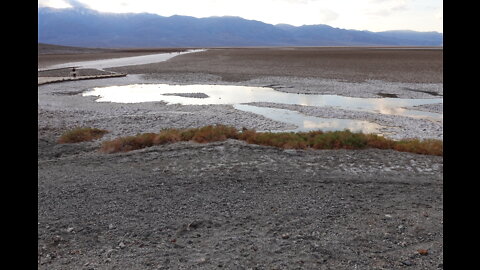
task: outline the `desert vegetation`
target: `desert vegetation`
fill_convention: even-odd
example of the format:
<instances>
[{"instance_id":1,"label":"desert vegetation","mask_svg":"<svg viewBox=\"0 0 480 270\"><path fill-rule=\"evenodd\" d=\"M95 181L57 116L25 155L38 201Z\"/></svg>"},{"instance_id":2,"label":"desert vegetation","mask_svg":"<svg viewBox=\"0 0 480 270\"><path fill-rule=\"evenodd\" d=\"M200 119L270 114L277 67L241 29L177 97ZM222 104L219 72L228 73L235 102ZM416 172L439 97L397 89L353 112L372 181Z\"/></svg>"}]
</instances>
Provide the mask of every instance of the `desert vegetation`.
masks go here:
<instances>
[{"instance_id":1,"label":"desert vegetation","mask_svg":"<svg viewBox=\"0 0 480 270\"><path fill-rule=\"evenodd\" d=\"M58 143L75 143L95 140L101 138L105 134L109 132L106 130L94 128L86 127L79 127L71 130L67 131L60 136L58 140Z\"/></svg>"},{"instance_id":2,"label":"desert vegetation","mask_svg":"<svg viewBox=\"0 0 480 270\"><path fill-rule=\"evenodd\" d=\"M230 139L242 140L250 144L272 146L287 149L362 149L370 148L387 149L392 149L397 151L410 152L419 154L443 156L443 141L431 139L427 140L409 139L397 141L373 134L354 133L348 130L328 132L316 131L292 133L294 132L282 132L278 133L270 132L258 132L252 129L243 129L240 131L232 127L221 125L210 126L212 125L199 128L179 129L166 129L162 130L158 133L145 133L134 136L122 137L112 140L103 142L100 151L107 153L126 152L152 146L178 142L183 141L193 141L199 143L205 143L225 140Z\"/></svg>"}]
</instances>

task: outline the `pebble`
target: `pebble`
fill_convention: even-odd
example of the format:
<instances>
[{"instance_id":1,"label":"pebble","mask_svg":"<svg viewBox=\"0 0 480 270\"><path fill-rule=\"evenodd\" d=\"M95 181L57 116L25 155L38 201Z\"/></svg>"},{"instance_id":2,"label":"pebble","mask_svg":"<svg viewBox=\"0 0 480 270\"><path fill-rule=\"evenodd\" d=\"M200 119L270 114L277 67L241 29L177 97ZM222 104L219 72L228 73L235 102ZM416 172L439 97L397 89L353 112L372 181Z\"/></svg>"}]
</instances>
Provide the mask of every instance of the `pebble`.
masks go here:
<instances>
[{"instance_id":1,"label":"pebble","mask_svg":"<svg viewBox=\"0 0 480 270\"><path fill-rule=\"evenodd\" d=\"M198 259L195 261L199 264L205 263L207 260L205 257L202 257Z\"/></svg>"},{"instance_id":2,"label":"pebble","mask_svg":"<svg viewBox=\"0 0 480 270\"><path fill-rule=\"evenodd\" d=\"M429 251L428 253L428 250L424 249L420 249L416 251L421 255L425 255L423 256L428 255Z\"/></svg>"},{"instance_id":3,"label":"pebble","mask_svg":"<svg viewBox=\"0 0 480 270\"><path fill-rule=\"evenodd\" d=\"M110 249L106 251L106 256L108 257L112 256L110 255L116 250L112 249Z\"/></svg>"}]
</instances>

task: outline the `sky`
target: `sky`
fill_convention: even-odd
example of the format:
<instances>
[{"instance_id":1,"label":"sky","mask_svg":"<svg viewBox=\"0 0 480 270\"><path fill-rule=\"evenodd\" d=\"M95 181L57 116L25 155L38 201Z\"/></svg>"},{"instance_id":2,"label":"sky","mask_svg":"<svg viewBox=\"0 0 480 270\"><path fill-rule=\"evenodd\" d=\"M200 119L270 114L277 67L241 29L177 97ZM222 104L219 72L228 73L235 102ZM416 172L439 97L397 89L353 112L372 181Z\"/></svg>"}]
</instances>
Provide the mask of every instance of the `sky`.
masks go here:
<instances>
[{"instance_id":1,"label":"sky","mask_svg":"<svg viewBox=\"0 0 480 270\"><path fill-rule=\"evenodd\" d=\"M251 20L256 20L271 24L285 23L296 26L318 24L326 24L337 28L372 31L374 32L394 30L435 31L443 33L443 0L437 0L38 0L38 7L69 8L78 5L103 12L124 13L136 13L147 12L163 16L182 15L200 18L214 16L237 16Z\"/></svg>"}]
</instances>

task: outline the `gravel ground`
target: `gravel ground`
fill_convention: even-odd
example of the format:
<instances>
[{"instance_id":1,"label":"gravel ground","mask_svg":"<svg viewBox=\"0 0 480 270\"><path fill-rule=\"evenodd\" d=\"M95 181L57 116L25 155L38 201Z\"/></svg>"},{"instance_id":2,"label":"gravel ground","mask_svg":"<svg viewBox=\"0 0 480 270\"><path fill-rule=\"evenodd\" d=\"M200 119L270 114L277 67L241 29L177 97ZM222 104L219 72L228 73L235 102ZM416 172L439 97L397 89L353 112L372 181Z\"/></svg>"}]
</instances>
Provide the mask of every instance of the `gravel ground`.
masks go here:
<instances>
[{"instance_id":1,"label":"gravel ground","mask_svg":"<svg viewBox=\"0 0 480 270\"><path fill-rule=\"evenodd\" d=\"M133 74L142 74L157 73L155 74L184 72L214 74L221 77L223 81L231 82L248 80L260 77L272 76L334 79L339 81L362 82L369 80L388 82L419 83L443 83L443 49L420 49L350 48L327 47L307 48L242 48L210 49L204 52L179 56L168 62L131 67L115 68L118 72Z\"/></svg>"},{"instance_id":2,"label":"gravel ground","mask_svg":"<svg viewBox=\"0 0 480 270\"><path fill-rule=\"evenodd\" d=\"M354 151L287 151L230 141L205 145L184 143L146 149L125 154L104 155L94 151L96 145L89 143L55 146L39 160L38 196L39 202L39 269L270 269L393 269L436 269L441 266L443 254L442 235L442 158L376 150ZM419 255L418 249L428 249L428 255Z\"/></svg>"},{"instance_id":3,"label":"gravel ground","mask_svg":"<svg viewBox=\"0 0 480 270\"><path fill-rule=\"evenodd\" d=\"M252 75L248 69L238 73L239 66L223 74L209 71L222 67L196 62L190 67L183 66L185 60L212 55L214 65L224 58L224 67L233 63L239 52L232 49L218 54L182 55L164 63L118 69L131 74L150 67L150 72L118 78L67 82L38 86L38 269L438 269L443 268L443 157L429 156L375 149L356 151L337 150L317 151L280 150L276 148L250 145L234 140L209 144L181 143L116 154L105 154L98 151L101 142L112 138L144 132L157 132L162 128L179 127L196 127L216 123L259 129L287 129L292 127L256 115L238 111L227 105L207 106L167 105L161 102L137 104L96 103L93 97L84 97L80 94L91 87L143 82L152 83L210 83L261 86L270 85L280 91L304 91L314 88L316 93L333 93L352 96L378 97L378 91L403 97L429 98L443 94L443 87L438 74L429 77L430 71L424 73L424 79L389 81L365 75L362 80L343 80L327 76L310 77L297 73L299 67L292 67L289 77L274 70L266 75ZM392 127L398 136L441 137L444 124L356 112L357 119L371 119ZM111 132L99 141L72 144L57 144L56 140L61 133L76 126L104 128ZM314 115L346 116L348 111L297 107L291 109ZM429 105L420 109L437 112L442 111L442 105ZM273 63L259 61L255 69L265 69ZM393 61L412 61L418 56L407 58L392 57ZM346 78L353 74L351 69L345 69ZM257 104L281 107L286 105L276 104ZM408 73L401 73L401 78L408 77Z\"/></svg>"}]
</instances>

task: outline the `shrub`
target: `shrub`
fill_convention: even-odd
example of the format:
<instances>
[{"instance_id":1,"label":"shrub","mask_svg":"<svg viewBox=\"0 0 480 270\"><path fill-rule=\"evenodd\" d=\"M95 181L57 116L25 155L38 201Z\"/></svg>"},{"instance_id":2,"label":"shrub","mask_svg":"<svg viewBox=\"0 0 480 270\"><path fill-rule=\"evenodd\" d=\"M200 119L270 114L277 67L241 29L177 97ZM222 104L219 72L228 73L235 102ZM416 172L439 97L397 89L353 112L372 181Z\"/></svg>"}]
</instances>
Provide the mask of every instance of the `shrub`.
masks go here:
<instances>
[{"instance_id":1,"label":"shrub","mask_svg":"<svg viewBox=\"0 0 480 270\"><path fill-rule=\"evenodd\" d=\"M239 134L238 135L238 139L241 140L245 141L248 143L254 143L255 139L255 138L257 135L256 131L252 129L249 129L243 128L242 132Z\"/></svg>"},{"instance_id":2,"label":"shrub","mask_svg":"<svg viewBox=\"0 0 480 270\"><path fill-rule=\"evenodd\" d=\"M394 141L381 136L379 136L375 134L367 134L366 137L367 146L371 148L384 149L393 149L394 145L395 147L396 142Z\"/></svg>"},{"instance_id":3,"label":"shrub","mask_svg":"<svg viewBox=\"0 0 480 270\"><path fill-rule=\"evenodd\" d=\"M207 126L197 129L192 139L193 140L200 143L205 143L218 141L222 141L228 139L236 139L238 134L237 130L235 128L222 125L210 126Z\"/></svg>"},{"instance_id":4,"label":"shrub","mask_svg":"<svg viewBox=\"0 0 480 270\"><path fill-rule=\"evenodd\" d=\"M291 132L271 133L273 132L257 132L252 129L244 129L239 133L235 128L222 125L215 126L207 126L200 128L180 129L166 129L157 134L151 133L140 134L133 136L119 138L102 144L101 150L108 153L129 151L151 146L177 142L182 141L192 141L204 143L234 139L242 140L252 144L271 146L287 149L363 149L367 148L390 149L421 154L443 156L443 141L439 140L419 140L415 139L396 141L373 134L354 133L348 130L329 132L316 131L295 133Z\"/></svg>"},{"instance_id":5,"label":"shrub","mask_svg":"<svg viewBox=\"0 0 480 270\"><path fill-rule=\"evenodd\" d=\"M177 129L166 129L157 134L153 140L153 144L155 145L159 145L169 143L173 143L178 142L183 140L181 132Z\"/></svg>"},{"instance_id":6,"label":"shrub","mask_svg":"<svg viewBox=\"0 0 480 270\"><path fill-rule=\"evenodd\" d=\"M251 136L247 138L247 142L250 143L269 146L273 146L286 149L305 149L307 146L306 140L301 136L295 133L277 133L266 132L262 133L256 133L255 136Z\"/></svg>"},{"instance_id":7,"label":"shrub","mask_svg":"<svg viewBox=\"0 0 480 270\"><path fill-rule=\"evenodd\" d=\"M64 144L65 143L75 143L87 141L91 141L100 138L109 131L100 129L87 127L80 127L66 132L61 135L58 140L58 143Z\"/></svg>"},{"instance_id":8,"label":"shrub","mask_svg":"<svg viewBox=\"0 0 480 270\"><path fill-rule=\"evenodd\" d=\"M181 140L182 141L187 141L192 140L193 137L198 129L196 128L191 128L183 130L180 132Z\"/></svg>"},{"instance_id":9,"label":"shrub","mask_svg":"<svg viewBox=\"0 0 480 270\"><path fill-rule=\"evenodd\" d=\"M312 148L317 149L364 149L367 145L367 140L365 135L361 133L353 133L348 130L343 131L337 131L320 134L315 135L312 139Z\"/></svg>"},{"instance_id":10,"label":"shrub","mask_svg":"<svg viewBox=\"0 0 480 270\"><path fill-rule=\"evenodd\" d=\"M111 141L104 142L101 147L101 151L108 153L121 152L125 152L144 148L149 147L154 145L153 141L157 135L153 133L147 133L143 134L139 134L135 136L131 136L118 138Z\"/></svg>"},{"instance_id":11,"label":"shrub","mask_svg":"<svg viewBox=\"0 0 480 270\"><path fill-rule=\"evenodd\" d=\"M398 151L429 155L434 155L443 156L443 142L438 140L427 139L427 140L410 139L408 140L403 140L396 143L393 149Z\"/></svg>"}]
</instances>

